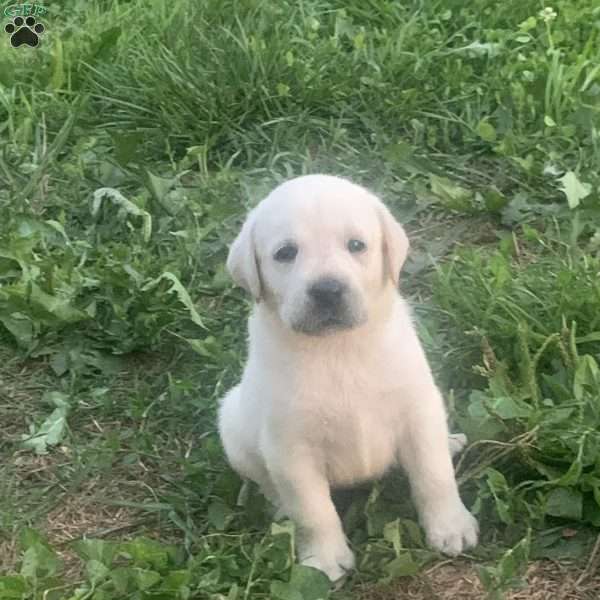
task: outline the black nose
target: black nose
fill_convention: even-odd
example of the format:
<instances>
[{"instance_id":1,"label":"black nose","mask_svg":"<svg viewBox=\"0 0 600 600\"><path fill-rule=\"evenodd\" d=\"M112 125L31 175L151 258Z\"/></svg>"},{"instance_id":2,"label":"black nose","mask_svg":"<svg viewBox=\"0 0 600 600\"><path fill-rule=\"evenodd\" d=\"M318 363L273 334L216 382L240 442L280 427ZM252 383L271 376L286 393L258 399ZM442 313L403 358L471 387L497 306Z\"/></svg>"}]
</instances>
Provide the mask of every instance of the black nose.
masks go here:
<instances>
[{"instance_id":1,"label":"black nose","mask_svg":"<svg viewBox=\"0 0 600 600\"><path fill-rule=\"evenodd\" d=\"M309 295L317 304L331 306L338 305L346 289L346 285L342 282L333 278L322 278L313 283L308 290Z\"/></svg>"}]
</instances>

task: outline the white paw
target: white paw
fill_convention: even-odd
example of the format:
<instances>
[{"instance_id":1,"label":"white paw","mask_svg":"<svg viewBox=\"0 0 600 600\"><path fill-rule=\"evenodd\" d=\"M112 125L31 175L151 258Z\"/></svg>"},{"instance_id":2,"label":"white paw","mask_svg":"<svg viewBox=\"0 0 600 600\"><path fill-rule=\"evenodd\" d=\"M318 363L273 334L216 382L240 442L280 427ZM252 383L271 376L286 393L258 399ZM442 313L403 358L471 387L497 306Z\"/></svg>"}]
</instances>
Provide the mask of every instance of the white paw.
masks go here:
<instances>
[{"instance_id":1,"label":"white paw","mask_svg":"<svg viewBox=\"0 0 600 600\"><path fill-rule=\"evenodd\" d=\"M465 507L460 500L445 507L437 507L436 511L431 511L423 517L423 524L426 534L428 544L433 548L445 554L452 556L458 555L467 549L477 544L479 529L477 521Z\"/></svg>"},{"instance_id":2,"label":"white paw","mask_svg":"<svg viewBox=\"0 0 600 600\"><path fill-rule=\"evenodd\" d=\"M454 434L450 434L448 439L451 456L454 456L459 453L464 449L467 444L467 438L464 434L460 433L456 433Z\"/></svg>"},{"instance_id":3,"label":"white paw","mask_svg":"<svg viewBox=\"0 0 600 600\"><path fill-rule=\"evenodd\" d=\"M298 554L301 564L315 568L320 570L326 574L332 582L336 582L346 575L346 573L354 567L355 561L354 555L348 546L345 540L341 540L335 543L315 540L308 543L299 545Z\"/></svg>"}]
</instances>

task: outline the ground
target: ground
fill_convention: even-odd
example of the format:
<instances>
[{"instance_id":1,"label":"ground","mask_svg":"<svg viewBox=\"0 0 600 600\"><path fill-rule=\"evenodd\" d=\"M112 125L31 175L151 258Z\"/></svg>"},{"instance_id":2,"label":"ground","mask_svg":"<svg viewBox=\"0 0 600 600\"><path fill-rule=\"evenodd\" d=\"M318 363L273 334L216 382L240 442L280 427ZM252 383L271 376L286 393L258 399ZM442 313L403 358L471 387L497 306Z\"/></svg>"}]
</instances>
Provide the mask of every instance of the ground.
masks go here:
<instances>
[{"instance_id":1,"label":"ground","mask_svg":"<svg viewBox=\"0 0 600 600\"><path fill-rule=\"evenodd\" d=\"M410 580L392 585L370 587L364 592L356 596L362 600L389 600L394 598L416 600L426 599L433 600L442 600L459 598L469 600L485 598L486 594L474 570L473 565L459 561L439 563ZM508 592L505 597L508 600L545 600L555 598L570 600L590 600L597 597L600 592L600 577L564 564L543 561L530 564L525 577L525 584L518 589ZM597 565L592 567L592 572L596 570Z\"/></svg>"}]
</instances>

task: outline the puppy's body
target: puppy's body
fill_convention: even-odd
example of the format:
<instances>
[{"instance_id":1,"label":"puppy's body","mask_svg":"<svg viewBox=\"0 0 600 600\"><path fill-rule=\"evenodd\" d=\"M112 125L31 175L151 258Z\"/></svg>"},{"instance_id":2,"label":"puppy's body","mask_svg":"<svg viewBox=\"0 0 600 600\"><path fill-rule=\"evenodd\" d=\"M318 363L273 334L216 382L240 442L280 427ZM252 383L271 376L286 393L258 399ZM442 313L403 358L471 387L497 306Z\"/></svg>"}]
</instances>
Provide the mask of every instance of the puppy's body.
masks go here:
<instances>
[{"instance_id":1,"label":"puppy's body","mask_svg":"<svg viewBox=\"0 0 600 600\"><path fill-rule=\"evenodd\" d=\"M402 397L410 393L407 388L412 380L415 369L423 370L426 364L410 323L408 311L403 300L397 296L390 320L375 331L367 326L315 340L297 339L271 318L262 305L258 305L249 321L250 345L248 362L240 385L230 393L236 398L230 403L224 403L222 411L233 411L246 430L249 447L259 440L260 454L264 468L268 469L264 455L274 442L292 450L307 445L325 468L331 486L341 486L379 477L396 461L407 424L406 409Z\"/></svg>"},{"instance_id":2,"label":"puppy's body","mask_svg":"<svg viewBox=\"0 0 600 600\"><path fill-rule=\"evenodd\" d=\"M401 463L410 477L413 495L431 546L455 555L476 542L477 525L460 500L452 467L444 406L413 326L407 306L396 290L397 276L408 245L402 229L374 196L347 181L325 176L307 176L283 184L252 213L230 254L229 266L235 278L259 299L249 320L249 356L241 383L222 400L219 422L221 437L231 465L242 475L257 482L267 497L297 522L301 531L299 556L303 563L322 569L334 581L353 565L353 555L348 547L330 496L330 488L377 478L394 464ZM277 265L278 247L292 242L297 251L294 259ZM315 284L331 280L341 282L334 294L314 295ZM359 253L346 251L357 240L366 245Z\"/></svg>"}]
</instances>

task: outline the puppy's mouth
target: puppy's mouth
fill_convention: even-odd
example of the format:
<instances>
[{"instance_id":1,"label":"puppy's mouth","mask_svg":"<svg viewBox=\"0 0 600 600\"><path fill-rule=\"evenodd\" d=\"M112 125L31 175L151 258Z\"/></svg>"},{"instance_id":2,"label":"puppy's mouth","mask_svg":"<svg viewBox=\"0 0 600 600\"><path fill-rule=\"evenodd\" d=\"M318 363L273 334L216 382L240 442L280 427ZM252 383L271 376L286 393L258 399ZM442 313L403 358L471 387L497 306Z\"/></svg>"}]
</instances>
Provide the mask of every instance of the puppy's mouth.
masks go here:
<instances>
[{"instance_id":1,"label":"puppy's mouth","mask_svg":"<svg viewBox=\"0 0 600 600\"><path fill-rule=\"evenodd\" d=\"M292 324L292 328L295 332L313 336L323 336L332 334L336 332L353 329L360 323L348 313L310 313L304 318Z\"/></svg>"},{"instance_id":2,"label":"puppy's mouth","mask_svg":"<svg viewBox=\"0 0 600 600\"><path fill-rule=\"evenodd\" d=\"M357 296L345 281L330 277L323 277L310 284L301 307L288 322L293 331L311 336L324 336L356 328L366 320L366 315Z\"/></svg>"}]
</instances>

